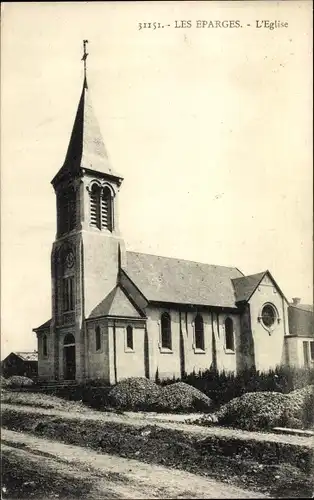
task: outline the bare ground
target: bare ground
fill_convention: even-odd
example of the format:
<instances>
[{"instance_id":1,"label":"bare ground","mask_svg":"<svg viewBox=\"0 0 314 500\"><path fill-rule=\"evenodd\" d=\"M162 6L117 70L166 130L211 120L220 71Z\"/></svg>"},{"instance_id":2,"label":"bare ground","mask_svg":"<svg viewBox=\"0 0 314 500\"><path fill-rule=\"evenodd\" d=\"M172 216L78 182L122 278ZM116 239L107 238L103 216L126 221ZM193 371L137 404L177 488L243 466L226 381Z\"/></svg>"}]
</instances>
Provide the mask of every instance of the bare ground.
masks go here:
<instances>
[{"instance_id":1,"label":"bare ground","mask_svg":"<svg viewBox=\"0 0 314 500\"><path fill-rule=\"evenodd\" d=\"M10 404L6 403L2 399L2 412L6 409L15 410L19 412L32 413L40 415L57 416L70 420L74 419L84 421L90 420L101 422L110 422L123 423L138 427L149 424L158 425L158 427L167 428L177 430L183 430L188 433L201 435L205 438L207 436L214 436L236 438L246 441L247 440L263 441L288 444L314 449L314 440L307 437L292 435L287 435L264 432L250 431L216 426L204 427L194 424L188 424L181 421L174 422L173 419L166 421L167 417L164 415L164 421L161 421L160 417L154 418L154 416L145 414L144 412L124 412L120 414L112 412L103 412L91 410L80 412L74 407L69 406L64 409L56 408L37 408L33 406Z\"/></svg>"},{"instance_id":2,"label":"bare ground","mask_svg":"<svg viewBox=\"0 0 314 500\"><path fill-rule=\"evenodd\" d=\"M3 477L2 486L3 498L17 498L22 499L31 498L43 500L58 497L64 499L84 498L88 500L107 498L226 498L265 498L265 495L239 488L184 471L169 469L165 467L143 463L139 461L96 452L87 448L70 445L8 430L2 430Z\"/></svg>"},{"instance_id":3,"label":"bare ground","mask_svg":"<svg viewBox=\"0 0 314 500\"><path fill-rule=\"evenodd\" d=\"M41 409L7 404L2 406L2 425L7 429L28 433L35 438L43 438L83 449L90 448L100 456L112 456L113 460L140 461L144 467L162 467L170 471L185 475L190 473L197 476L240 489L253 491L265 497L280 498L284 497L311 498L314 490L312 469L313 443L309 438L252 432L216 427L207 428L181 423L160 422L145 418L145 414L118 415L114 413L91 411L84 415L75 411L62 411L54 409Z\"/></svg>"}]
</instances>

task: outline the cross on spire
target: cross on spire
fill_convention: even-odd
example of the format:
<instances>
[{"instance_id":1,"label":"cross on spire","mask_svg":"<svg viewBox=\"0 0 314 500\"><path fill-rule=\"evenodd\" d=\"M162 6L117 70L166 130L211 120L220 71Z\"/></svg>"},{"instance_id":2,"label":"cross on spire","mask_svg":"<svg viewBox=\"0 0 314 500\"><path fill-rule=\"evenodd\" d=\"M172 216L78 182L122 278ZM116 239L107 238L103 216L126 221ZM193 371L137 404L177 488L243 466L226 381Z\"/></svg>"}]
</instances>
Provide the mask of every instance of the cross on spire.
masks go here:
<instances>
[{"instance_id":1,"label":"cross on spire","mask_svg":"<svg viewBox=\"0 0 314 500\"><path fill-rule=\"evenodd\" d=\"M84 81L86 81L86 61L88 54L86 51L86 46L88 42L88 40L83 40L83 55L81 60L84 61Z\"/></svg>"}]
</instances>

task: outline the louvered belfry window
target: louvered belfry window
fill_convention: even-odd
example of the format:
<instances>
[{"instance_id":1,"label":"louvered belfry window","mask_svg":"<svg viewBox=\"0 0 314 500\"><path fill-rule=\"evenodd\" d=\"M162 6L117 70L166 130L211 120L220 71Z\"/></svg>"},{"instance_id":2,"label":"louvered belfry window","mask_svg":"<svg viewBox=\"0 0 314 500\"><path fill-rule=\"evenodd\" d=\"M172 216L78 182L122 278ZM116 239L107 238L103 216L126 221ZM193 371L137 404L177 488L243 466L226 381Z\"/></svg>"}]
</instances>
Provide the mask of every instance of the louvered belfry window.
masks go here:
<instances>
[{"instance_id":1,"label":"louvered belfry window","mask_svg":"<svg viewBox=\"0 0 314 500\"><path fill-rule=\"evenodd\" d=\"M91 226L96 227L99 229L101 228L101 221L100 200L100 187L95 184L92 187L90 197L90 222Z\"/></svg>"},{"instance_id":2,"label":"louvered belfry window","mask_svg":"<svg viewBox=\"0 0 314 500\"><path fill-rule=\"evenodd\" d=\"M95 183L92 187L90 195L90 225L99 229L107 229L111 232L113 228L112 219L112 198L110 189L106 187L102 189L97 185Z\"/></svg>"},{"instance_id":3,"label":"louvered belfry window","mask_svg":"<svg viewBox=\"0 0 314 500\"><path fill-rule=\"evenodd\" d=\"M103 229L107 229L112 232L112 206L111 193L109 189L110 188L104 188L101 199L101 226Z\"/></svg>"}]
</instances>

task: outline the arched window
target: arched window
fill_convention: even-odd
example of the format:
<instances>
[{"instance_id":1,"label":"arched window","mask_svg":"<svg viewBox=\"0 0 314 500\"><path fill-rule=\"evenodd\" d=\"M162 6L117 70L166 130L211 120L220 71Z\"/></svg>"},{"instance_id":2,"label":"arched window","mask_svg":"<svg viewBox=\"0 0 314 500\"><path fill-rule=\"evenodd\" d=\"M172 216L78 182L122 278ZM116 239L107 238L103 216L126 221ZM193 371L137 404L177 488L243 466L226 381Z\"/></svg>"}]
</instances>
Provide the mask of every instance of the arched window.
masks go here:
<instances>
[{"instance_id":1,"label":"arched window","mask_svg":"<svg viewBox=\"0 0 314 500\"><path fill-rule=\"evenodd\" d=\"M227 350L231 350L234 351L234 334L233 321L231 318L227 318L225 321L225 346Z\"/></svg>"},{"instance_id":2,"label":"arched window","mask_svg":"<svg viewBox=\"0 0 314 500\"><path fill-rule=\"evenodd\" d=\"M101 336L100 327L98 326L96 326L95 333L95 339L96 349L97 351L101 349Z\"/></svg>"},{"instance_id":3,"label":"arched window","mask_svg":"<svg viewBox=\"0 0 314 500\"><path fill-rule=\"evenodd\" d=\"M101 199L101 228L103 229L107 229L112 232L112 198L110 189L108 187L104 187Z\"/></svg>"},{"instance_id":4,"label":"arched window","mask_svg":"<svg viewBox=\"0 0 314 500\"><path fill-rule=\"evenodd\" d=\"M171 329L171 319L169 314L167 313L163 313L161 317L161 342L162 348L166 348L170 349L172 348Z\"/></svg>"},{"instance_id":5,"label":"arched window","mask_svg":"<svg viewBox=\"0 0 314 500\"><path fill-rule=\"evenodd\" d=\"M128 325L126 331L126 345L128 349L132 349L133 351L133 330L132 326Z\"/></svg>"},{"instance_id":6,"label":"arched window","mask_svg":"<svg viewBox=\"0 0 314 500\"><path fill-rule=\"evenodd\" d=\"M101 220L100 199L100 188L97 184L93 184L90 194L90 222L91 226L96 227L101 230Z\"/></svg>"},{"instance_id":7,"label":"arched window","mask_svg":"<svg viewBox=\"0 0 314 500\"><path fill-rule=\"evenodd\" d=\"M205 349L204 336L204 325L203 318L199 313L195 318L195 347L198 349L204 350Z\"/></svg>"},{"instance_id":8,"label":"arched window","mask_svg":"<svg viewBox=\"0 0 314 500\"><path fill-rule=\"evenodd\" d=\"M43 335L42 342L42 350L43 356L47 356L48 352L47 341L47 336L45 335Z\"/></svg>"},{"instance_id":9,"label":"arched window","mask_svg":"<svg viewBox=\"0 0 314 500\"><path fill-rule=\"evenodd\" d=\"M74 277L72 276L68 276L63 279L63 312L68 312L73 311L75 306L74 301Z\"/></svg>"},{"instance_id":10,"label":"arched window","mask_svg":"<svg viewBox=\"0 0 314 500\"><path fill-rule=\"evenodd\" d=\"M64 346L73 345L75 344L75 338L73 334L66 334L64 340Z\"/></svg>"}]
</instances>

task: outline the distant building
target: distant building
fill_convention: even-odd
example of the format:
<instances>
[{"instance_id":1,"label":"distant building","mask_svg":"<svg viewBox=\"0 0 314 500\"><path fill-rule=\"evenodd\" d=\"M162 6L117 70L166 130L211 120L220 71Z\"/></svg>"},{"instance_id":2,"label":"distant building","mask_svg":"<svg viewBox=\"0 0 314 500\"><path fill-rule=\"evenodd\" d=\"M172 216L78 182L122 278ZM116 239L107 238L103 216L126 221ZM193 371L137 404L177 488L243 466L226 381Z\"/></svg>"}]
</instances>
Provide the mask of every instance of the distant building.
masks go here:
<instances>
[{"instance_id":1,"label":"distant building","mask_svg":"<svg viewBox=\"0 0 314 500\"><path fill-rule=\"evenodd\" d=\"M145 376L153 380L158 373L160 378L179 377L184 373L212 368L236 372L250 366L263 371L294 360L299 339L289 334L288 316L289 302L268 270L246 277L237 267L226 267L126 251L122 236L119 231L118 197L123 178L112 169L92 107L85 74L82 91L65 160L52 182L56 195L57 219L57 231L51 255L52 303L52 318L34 330L38 337L39 377L44 380L80 380L100 378L112 383L129 376Z\"/></svg>"},{"instance_id":2,"label":"distant building","mask_svg":"<svg viewBox=\"0 0 314 500\"><path fill-rule=\"evenodd\" d=\"M15 375L24 376L32 379L37 378L38 374L38 355L37 351L33 351L29 352L11 352L5 359L1 361L1 371L3 376L7 378Z\"/></svg>"},{"instance_id":3,"label":"distant building","mask_svg":"<svg viewBox=\"0 0 314 500\"><path fill-rule=\"evenodd\" d=\"M313 305L301 304L300 299L295 297L288 308L289 328L289 335L286 339L287 345L288 360L289 364L299 367L309 367L314 366L314 320Z\"/></svg>"}]
</instances>

